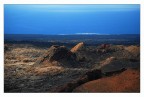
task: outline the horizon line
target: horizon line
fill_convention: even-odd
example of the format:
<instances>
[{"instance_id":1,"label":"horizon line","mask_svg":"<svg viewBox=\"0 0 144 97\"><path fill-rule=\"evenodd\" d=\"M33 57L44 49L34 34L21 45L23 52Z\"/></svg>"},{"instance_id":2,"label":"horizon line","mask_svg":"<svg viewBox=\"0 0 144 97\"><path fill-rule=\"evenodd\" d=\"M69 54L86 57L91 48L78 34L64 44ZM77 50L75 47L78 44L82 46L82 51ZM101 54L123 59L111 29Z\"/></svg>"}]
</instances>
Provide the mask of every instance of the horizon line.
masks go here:
<instances>
[{"instance_id":1,"label":"horizon line","mask_svg":"<svg viewBox=\"0 0 144 97\"><path fill-rule=\"evenodd\" d=\"M140 33L136 33L128 34L130 33L120 34L23 34L25 33L17 34L19 33L14 34L10 33L11 34L7 33L4 33L4 35L57 35L61 36L72 35L135 35L133 34L138 35L140 35Z\"/></svg>"}]
</instances>

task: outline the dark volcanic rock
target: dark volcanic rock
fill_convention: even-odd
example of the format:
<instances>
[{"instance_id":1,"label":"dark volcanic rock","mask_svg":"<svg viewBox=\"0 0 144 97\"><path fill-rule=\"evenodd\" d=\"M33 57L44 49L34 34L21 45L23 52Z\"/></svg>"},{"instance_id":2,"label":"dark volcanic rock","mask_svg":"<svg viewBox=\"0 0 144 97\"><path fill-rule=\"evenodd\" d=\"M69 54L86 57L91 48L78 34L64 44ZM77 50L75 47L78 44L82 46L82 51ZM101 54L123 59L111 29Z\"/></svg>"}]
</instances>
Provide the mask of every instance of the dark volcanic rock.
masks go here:
<instances>
[{"instance_id":1,"label":"dark volcanic rock","mask_svg":"<svg viewBox=\"0 0 144 97\"><path fill-rule=\"evenodd\" d=\"M57 62L62 65L76 65L77 64L76 59L76 55L70 51L64 46L60 46L54 45L55 46L51 46L48 50L47 53L46 53L41 57L38 59L34 65L35 67L35 65L46 64L50 63Z\"/></svg>"},{"instance_id":2,"label":"dark volcanic rock","mask_svg":"<svg viewBox=\"0 0 144 97\"><path fill-rule=\"evenodd\" d=\"M89 81L95 80L101 78L102 77L102 73L101 70L97 69L92 69L94 70L90 70L87 72L82 76L78 79L76 79L76 80L66 84L60 87L53 89L52 88L52 92L71 92L77 87Z\"/></svg>"},{"instance_id":3,"label":"dark volcanic rock","mask_svg":"<svg viewBox=\"0 0 144 97\"><path fill-rule=\"evenodd\" d=\"M97 79L102 77L102 73L101 70L95 69L88 71L86 74L90 82L90 80L92 80Z\"/></svg>"},{"instance_id":4,"label":"dark volcanic rock","mask_svg":"<svg viewBox=\"0 0 144 97\"><path fill-rule=\"evenodd\" d=\"M9 49L8 45L5 44L4 47L4 52L7 52Z\"/></svg>"}]
</instances>

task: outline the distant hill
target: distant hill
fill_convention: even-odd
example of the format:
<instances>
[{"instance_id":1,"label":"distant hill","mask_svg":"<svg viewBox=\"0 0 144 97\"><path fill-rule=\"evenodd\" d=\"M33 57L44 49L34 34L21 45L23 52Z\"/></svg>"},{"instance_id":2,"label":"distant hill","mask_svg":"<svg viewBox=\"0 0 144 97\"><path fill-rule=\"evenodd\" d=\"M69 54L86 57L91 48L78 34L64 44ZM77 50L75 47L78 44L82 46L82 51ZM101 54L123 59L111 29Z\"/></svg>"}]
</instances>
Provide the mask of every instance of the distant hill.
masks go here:
<instances>
[{"instance_id":1,"label":"distant hill","mask_svg":"<svg viewBox=\"0 0 144 97\"><path fill-rule=\"evenodd\" d=\"M25 42L29 43L34 42L44 42L57 43L55 42L64 43L70 43L75 45L76 44L82 41L85 42L86 45L97 45L105 43L108 44L116 44L120 45L118 44L127 45L139 45L140 43L140 35L138 34L129 34L113 35L43 35L39 34L41 35L35 34L5 34L4 37L5 43L14 42Z\"/></svg>"}]
</instances>

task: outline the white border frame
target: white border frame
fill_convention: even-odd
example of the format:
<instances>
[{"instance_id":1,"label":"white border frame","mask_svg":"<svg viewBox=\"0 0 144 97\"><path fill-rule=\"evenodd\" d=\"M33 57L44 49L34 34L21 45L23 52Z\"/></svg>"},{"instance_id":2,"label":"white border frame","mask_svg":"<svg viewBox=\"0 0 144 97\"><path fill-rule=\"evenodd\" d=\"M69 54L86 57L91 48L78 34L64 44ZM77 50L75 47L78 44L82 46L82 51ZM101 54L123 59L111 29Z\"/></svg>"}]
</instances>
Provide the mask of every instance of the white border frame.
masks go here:
<instances>
[{"instance_id":1,"label":"white border frame","mask_svg":"<svg viewBox=\"0 0 144 97\"><path fill-rule=\"evenodd\" d=\"M125 96L129 96L133 97L140 96L144 95L144 91L142 86L144 86L144 73L144 65L143 67L144 59L144 36L144 18L143 19L142 17L144 17L144 4L144 0L1 0L0 3L0 64L0 97L7 96L5 97L22 96L38 96L36 97L43 96L50 96L59 97L57 96L65 97L63 96L67 97L67 96L71 97L75 96L80 97L86 96L84 97L93 96L91 97L97 96L101 96L105 97L110 96L118 96L120 97ZM4 57L4 53L3 49L4 45L3 46L4 40L4 9L4 4L140 4L141 8L141 17L140 22L141 24L140 30L141 38L141 65L140 63L141 71L141 92L139 93L4 93L4 70L3 72L4 65L4 61L3 63Z\"/></svg>"}]
</instances>

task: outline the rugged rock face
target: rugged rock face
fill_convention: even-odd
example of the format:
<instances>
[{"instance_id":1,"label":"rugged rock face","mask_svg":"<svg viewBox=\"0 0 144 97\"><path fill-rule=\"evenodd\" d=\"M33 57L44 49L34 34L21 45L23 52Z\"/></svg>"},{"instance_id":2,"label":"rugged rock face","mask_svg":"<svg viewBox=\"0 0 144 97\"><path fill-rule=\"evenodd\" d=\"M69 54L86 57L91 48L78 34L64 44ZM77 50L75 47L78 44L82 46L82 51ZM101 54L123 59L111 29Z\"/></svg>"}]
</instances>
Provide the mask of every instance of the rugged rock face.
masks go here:
<instances>
[{"instance_id":1,"label":"rugged rock face","mask_svg":"<svg viewBox=\"0 0 144 97\"><path fill-rule=\"evenodd\" d=\"M71 92L77 87L89 81L101 78L102 77L102 73L101 70L97 69L92 69L94 70L90 70L88 71L82 76L78 79L76 79L73 81L62 86L52 90L52 92Z\"/></svg>"},{"instance_id":2,"label":"rugged rock face","mask_svg":"<svg viewBox=\"0 0 144 97\"><path fill-rule=\"evenodd\" d=\"M74 47L71 49L71 52L75 53L76 52L84 46L84 44L85 43L81 42L79 43Z\"/></svg>"},{"instance_id":3,"label":"rugged rock face","mask_svg":"<svg viewBox=\"0 0 144 97\"><path fill-rule=\"evenodd\" d=\"M110 45L108 44L102 44L100 47L100 49L106 49L110 47Z\"/></svg>"},{"instance_id":4,"label":"rugged rock face","mask_svg":"<svg viewBox=\"0 0 144 97\"><path fill-rule=\"evenodd\" d=\"M103 78L97 80L91 81L80 86L76 88L73 92L140 92L140 77L139 70L138 70L129 69L117 75L109 77Z\"/></svg>"},{"instance_id":5,"label":"rugged rock face","mask_svg":"<svg viewBox=\"0 0 144 97\"><path fill-rule=\"evenodd\" d=\"M125 50L126 50L131 53L135 56L136 56L136 57L140 55L140 47L136 46L132 46L134 45L126 47L125 46Z\"/></svg>"},{"instance_id":6,"label":"rugged rock face","mask_svg":"<svg viewBox=\"0 0 144 97\"><path fill-rule=\"evenodd\" d=\"M46 53L41 57L38 59L34 65L38 65L45 64L43 65L50 64L57 63L54 65L59 65L57 64L62 65L75 65L76 63L76 55L74 54L70 51L64 46L60 46L54 45L55 46L51 46L48 50L47 53Z\"/></svg>"},{"instance_id":7,"label":"rugged rock face","mask_svg":"<svg viewBox=\"0 0 144 97\"><path fill-rule=\"evenodd\" d=\"M94 80L97 80L102 79L106 77L116 75L121 73L127 70L128 69L123 68L123 69L116 71L109 72L103 73L102 73L101 69L93 69L88 71L83 75L79 78L74 80L74 81L71 82L63 85L63 86L52 89L51 93L52 92L70 92L74 91L74 93L76 88L77 90L77 87L81 86L82 84L82 86L86 83L88 83Z\"/></svg>"},{"instance_id":8,"label":"rugged rock face","mask_svg":"<svg viewBox=\"0 0 144 97\"><path fill-rule=\"evenodd\" d=\"M139 51L138 46L134 46L112 45L105 44L97 46L83 46L75 51L77 52L72 52L64 46L59 46L55 45L50 47L48 50L41 48L36 48L29 45L8 45L8 50L5 54L5 66L4 70L5 76L5 92L43 92L136 92L140 90L139 85L139 74L133 72L135 74L129 73L131 72L123 73L129 68L140 68L140 60ZM78 88L84 85L84 88ZM138 52L132 53L137 50ZM89 86L85 86L86 83ZM135 71L138 72L140 71Z\"/></svg>"}]
</instances>

